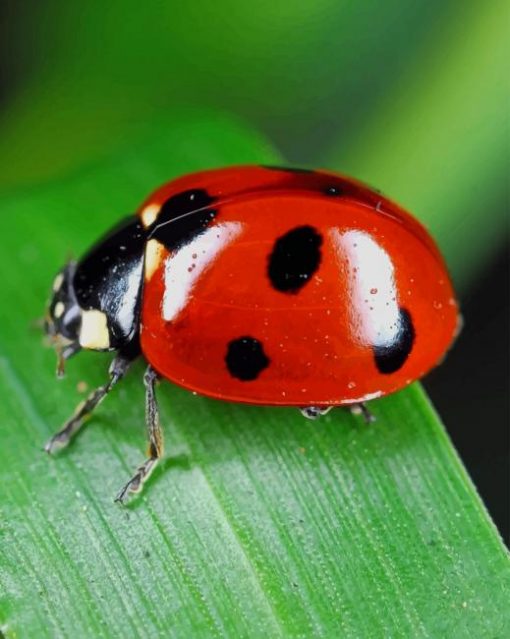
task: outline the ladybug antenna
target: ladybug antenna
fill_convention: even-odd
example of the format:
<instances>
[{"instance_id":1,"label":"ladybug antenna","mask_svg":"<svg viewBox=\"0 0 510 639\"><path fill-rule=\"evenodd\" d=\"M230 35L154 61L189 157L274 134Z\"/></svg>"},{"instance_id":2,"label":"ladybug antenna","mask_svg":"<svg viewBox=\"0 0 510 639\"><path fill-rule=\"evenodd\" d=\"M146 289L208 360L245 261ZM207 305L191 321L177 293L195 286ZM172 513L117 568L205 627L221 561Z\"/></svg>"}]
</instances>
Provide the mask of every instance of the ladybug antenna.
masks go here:
<instances>
[{"instance_id":1,"label":"ladybug antenna","mask_svg":"<svg viewBox=\"0 0 510 639\"><path fill-rule=\"evenodd\" d=\"M57 358L56 375L58 379L62 379L65 374L65 361L64 352L60 343L56 343L55 348Z\"/></svg>"},{"instance_id":2,"label":"ladybug antenna","mask_svg":"<svg viewBox=\"0 0 510 639\"><path fill-rule=\"evenodd\" d=\"M53 346L54 346L57 358L56 375L58 379L62 379L65 374L65 361L81 350L80 342L69 342L58 335L53 338Z\"/></svg>"}]
</instances>

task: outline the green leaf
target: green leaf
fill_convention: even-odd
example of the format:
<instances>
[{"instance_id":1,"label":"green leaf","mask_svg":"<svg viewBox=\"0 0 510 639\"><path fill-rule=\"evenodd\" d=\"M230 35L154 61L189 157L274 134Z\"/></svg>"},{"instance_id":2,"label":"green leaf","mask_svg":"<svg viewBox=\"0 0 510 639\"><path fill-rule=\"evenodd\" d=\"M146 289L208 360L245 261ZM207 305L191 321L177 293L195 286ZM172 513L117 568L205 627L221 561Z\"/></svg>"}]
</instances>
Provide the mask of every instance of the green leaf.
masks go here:
<instances>
[{"instance_id":1,"label":"green leaf","mask_svg":"<svg viewBox=\"0 0 510 639\"><path fill-rule=\"evenodd\" d=\"M372 404L378 423L370 426L340 409L312 424L295 410L242 406L205 399L165 383L159 389L167 454L141 496L124 509L113 503L113 496L143 456L145 441L141 362L99 409L72 447L52 459L41 453L43 443L69 414L80 394L76 384L86 381L90 388L104 381L109 357L88 353L69 363L67 379L58 384L53 377L54 357L29 323L41 313L52 277L70 250L81 252L114 221L130 210L157 184L183 171L233 162L278 162L277 156L259 136L226 119L209 115L180 116L156 125L157 132L107 162L60 183L12 194L0 203L4 221L0 267L4 296L0 343L0 416L3 440L0 455L1 552L0 557L0 628L7 637L399 637L503 637L509 634L510 571L504 548L437 418L418 385Z\"/></svg>"}]
</instances>

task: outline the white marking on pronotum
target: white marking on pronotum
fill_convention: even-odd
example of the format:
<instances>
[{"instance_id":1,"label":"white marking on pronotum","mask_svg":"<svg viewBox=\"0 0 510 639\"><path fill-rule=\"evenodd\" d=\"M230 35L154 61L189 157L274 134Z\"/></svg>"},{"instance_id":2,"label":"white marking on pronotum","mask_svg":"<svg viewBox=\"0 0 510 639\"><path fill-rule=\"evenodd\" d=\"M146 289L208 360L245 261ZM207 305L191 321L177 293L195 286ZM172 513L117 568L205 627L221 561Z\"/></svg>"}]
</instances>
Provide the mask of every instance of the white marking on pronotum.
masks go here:
<instances>
[{"instance_id":1,"label":"white marking on pronotum","mask_svg":"<svg viewBox=\"0 0 510 639\"><path fill-rule=\"evenodd\" d=\"M64 275L60 272L55 278L53 284L53 291L55 292L59 291L62 285L64 279Z\"/></svg>"},{"instance_id":2,"label":"white marking on pronotum","mask_svg":"<svg viewBox=\"0 0 510 639\"><path fill-rule=\"evenodd\" d=\"M146 244L145 253L145 279L149 281L161 263L164 247L161 243L154 239L150 239Z\"/></svg>"},{"instance_id":3,"label":"white marking on pronotum","mask_svg":"<svg viewBox=\"0 0 510 639\"><path fill-rule=\"evenodd\" d=\"M163 302L163 318L167 321L174 320L189 300L196 282L201 275L221 252L225 250L240 233L243 225L237 222L228 222L208 229L187 245L168 257L165 266L165 290Z\"/></svg>"},{"instance_id":4,"label":"white marking on pronotum","mask_svg":"<svg viewBox=\"0 0 510 639\"><path fill-rule=\"evenodd\" d=\"M350 301L351 325L357 328L359 343L364 346L387 346L395 342L401 329L400 322L400 312L393 264L387 252L367 233L353 230L343 231L334 228L331 233L340 261L349 263L347 296Z\"/></svg>"},{"instance_id":5,"label":"white marking on pronotum","mask_svg":"<svg viewBox=\"0 0 510 639\"><path fill-rule=\"evenodd\" d=\"M81 325L79 339L80 346L85 349L100 350L104 350L109 348L110 344L109 334L107 324L107 318L105 314L98 310L90 310L86 311L82 311L81 318Z\"/></svg>"},{"instance_id":6,"label":"white marking on pronotum","mask_svg":"<svg viewBox=\"0 0 510 639\"><path fill-rule=\"evenodd\" d=\"M56 303L54 310L54 316L57 320L58 319L62 316L65 310L65 306L64 306L63 302L60 301Z\"/></svg>"},{"instance_id":7,"label":"white marking on pronotum","mask_svg":"<svg viewBox=\"0 0 510 639\"><path fill-rule=\"evenodd\" d=\"M140 215L141 215L142 222L145 228L148 228L156 220L161 207L159 204L150 204L143 209Z\"/></svg>"},{"instance_id":8,"label":"white marking on pronotum","mask_svg":"<svg viewBox=\"0 0 510 639\"><path fill-rule=\"evenodd\" d=\"M128 334L132 327L133 318L135 313L135 309L138 298L142 272L142 266L139 262L131 271L127 277L127 285L126 292L122 295L123 301L118 313L117 320L119 323L125 334Z\"/></svg>"}]
</instances>

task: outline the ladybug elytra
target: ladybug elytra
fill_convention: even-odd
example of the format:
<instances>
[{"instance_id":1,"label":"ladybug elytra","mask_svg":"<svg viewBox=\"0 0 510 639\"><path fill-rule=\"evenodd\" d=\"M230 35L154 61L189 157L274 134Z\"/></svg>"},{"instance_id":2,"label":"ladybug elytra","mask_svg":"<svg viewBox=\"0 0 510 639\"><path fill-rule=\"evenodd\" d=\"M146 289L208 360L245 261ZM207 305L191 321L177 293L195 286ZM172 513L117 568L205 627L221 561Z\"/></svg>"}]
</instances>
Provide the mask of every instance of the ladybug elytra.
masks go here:
<instances>
[{"instance_id":1,"label":"ladybug elytra","mask_svg":"<svg viewBox=\"0 0 510 639\"><path fill-rule=\"evenodd\" d=\"M92 392L45 448L49 453L67 444L86 418L141 354L149 363L145 377L149 455L117 497L120 501L140 489L162 455L162 440L154 388L158 378L165 378L194 392L218 399L252 404L299 407L306 417L316 418L334 406L348 405L366 413L365 402L396 391L421 377L441 360L455 337L459 324L458 307L445 264L432 238L416 220L393 202L357 181L330 172L254 166L239 166L201 172L175 179L154 192L134 215L119 224L78 262L70 262L57 274L46 319L46 330L57 350L60 373L65 360L83 349L115 352L106 384Z\"/></svg>"}]
</instances>

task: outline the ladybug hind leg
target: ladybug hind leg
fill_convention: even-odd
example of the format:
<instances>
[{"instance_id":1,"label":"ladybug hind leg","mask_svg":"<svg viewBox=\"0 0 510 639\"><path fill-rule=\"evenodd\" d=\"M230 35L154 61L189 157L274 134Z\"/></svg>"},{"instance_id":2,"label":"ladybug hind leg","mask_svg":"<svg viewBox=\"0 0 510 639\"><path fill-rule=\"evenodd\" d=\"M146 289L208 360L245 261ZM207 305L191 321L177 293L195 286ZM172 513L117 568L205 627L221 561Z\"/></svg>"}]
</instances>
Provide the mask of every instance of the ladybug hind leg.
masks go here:
<instances>
[{"instance_id":1,"label":"ladybug hind leg","mask_svg":"<svg viewBox=\"0 0 510 639\"><path fill-rule=\"evenodd\" d=\"M350 408L351 414L356 415L362 415L366 424L370 424L375 422L376 418L368 408L365 402L359 402L361 403L353 404Z\"/></svg>"},{"instance_id":2,"label":"ladybug hind leg","mask_svg":"<svg viewBox=\"0 0 510 639\"><path fill-rule=\"evenodd\" d=\"M307 406L299 409L302 415L311 420L316 420L330 411L334 406L327 407ZM359 415L363 416L365 422L368 424L375 422L376 418L367 407L365 402L361 402L352 405L349 409L353 415Z\"/></svg>"},{"instance_id":3,"label":"ladybug hind leg","mask_svg":"<svg viewBox=\"0 0 510 639\"><path fill-rule=\"evenodd\" d=\"M144 383L146 391L146 422L149 440L148 455L147 459L139 466L132 477L119 492L115 500L117 502L123 503L131 494L140 492L144 483L149 477L157 464L163 453L163 437L160 424L159 411L155 391L155 384L160 379L155 370L149 365L144 375Z\"/></svg>"},{"instance_id":4,"label":"ladybug hind leg","mask_svg":"<svg viewBox=\"0 0 510 639\"><path fill-rule=\"evenodd\" d=\"M299 409L302 415L308 419L315 420L328 413L333 407L333 406L326 407L309 406L303 407Z\"/></svg>"},{"instance_id":5,"label":"ladybug hind leg","mask_svg":"<svg viewBox=\"0 0 510 639\"><path fill-rule=\"evenodd\" d=\"M88 397L77 406L72 416L66 421L64 425L45 445L44 450L50 454L67 446L73 437L81 428L85 420L94 410L112 389L125 375L136 356L126 356L122 354L118 354L113 360L109 369L109 374L110 378L108 382L91 392Z\"/></svg>"}]
</instances>

